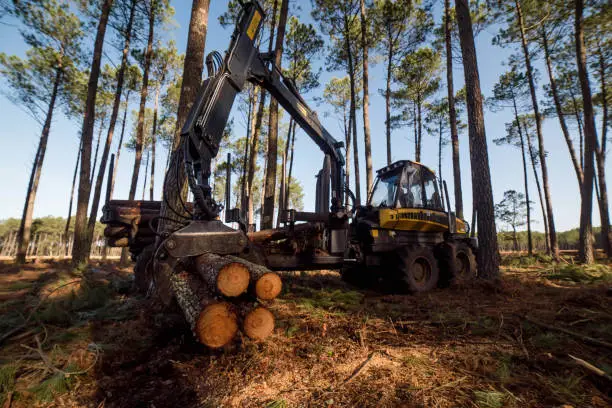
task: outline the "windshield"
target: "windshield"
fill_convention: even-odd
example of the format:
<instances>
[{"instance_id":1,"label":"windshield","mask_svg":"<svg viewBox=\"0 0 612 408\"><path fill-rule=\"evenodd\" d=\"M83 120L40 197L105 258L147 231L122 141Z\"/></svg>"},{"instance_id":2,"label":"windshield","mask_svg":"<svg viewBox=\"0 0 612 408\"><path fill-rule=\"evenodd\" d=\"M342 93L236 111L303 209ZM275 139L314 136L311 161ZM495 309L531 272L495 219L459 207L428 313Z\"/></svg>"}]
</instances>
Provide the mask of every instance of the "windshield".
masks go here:
<instances>
[{"instance_id":1,"label":"windshield","mask_svg":"<svg viewBox=\"0 0 612 408\"><path fill-rule=\"evenodd\" d=\"M396 171L385 175L381 177L379 177L371 194L369 204L375 207L394 207L395 197L399 179L401 175L401 168Z\"/></svg>"},{"instance_id":2,"label":"windshield","mask_svg":"<svg viewBox=\"0 0 612 408\"><path fill-rule=\"evenodd\" d=\"M437 181L434 174L430 171L416 166L409 169L410 174L406 179L402 181L399 198L399 205L403 208L427 208L444 211Z\"/></svg>"}]
</instances>

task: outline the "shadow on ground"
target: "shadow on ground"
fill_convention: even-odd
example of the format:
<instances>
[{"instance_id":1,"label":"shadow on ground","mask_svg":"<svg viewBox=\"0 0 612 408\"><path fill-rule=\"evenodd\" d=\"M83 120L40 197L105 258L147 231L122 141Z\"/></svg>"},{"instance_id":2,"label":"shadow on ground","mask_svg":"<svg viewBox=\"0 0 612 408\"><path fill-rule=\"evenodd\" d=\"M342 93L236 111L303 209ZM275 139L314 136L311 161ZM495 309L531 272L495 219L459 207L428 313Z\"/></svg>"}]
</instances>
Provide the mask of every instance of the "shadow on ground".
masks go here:
<instances>
[{"instance_id":1,"label":"shadow on ground","mask_svg":"<svg viewBox=\"0 0 612 408\"><path fill-rule=\"evenodd\" d=\"M131 272L106 264L94 264L89 270L75 273L59 262L22 268L4 267L0 282L0 296L6 296L0 310L0 333L25 325L1 345L0 391L4 402L10 396L12 407L41 406L144 407L291 406L522 407L558 406L605 407L610 405L610 381L577 364L569 355L579 358L609 373L612 369L610 348L590 342L588 338L612 342L612 301L606 279L590 279L586 284L574 273L539 265L506 266L501 287L481 283L443 289L420 295L392 295L355 289L341 281L337 273L328 271L284 273L284 294L272 307L278 321L274 335L261 344L240 338L224 350L209 351L194 341L179 312L165 310L131 292ZM86 371L81 374L63 376L48 365L65 372ZM37 336L47 363L35 351ZM572 335L547 328L541 324L567 329Z\"/></svg>"}]
</instances>

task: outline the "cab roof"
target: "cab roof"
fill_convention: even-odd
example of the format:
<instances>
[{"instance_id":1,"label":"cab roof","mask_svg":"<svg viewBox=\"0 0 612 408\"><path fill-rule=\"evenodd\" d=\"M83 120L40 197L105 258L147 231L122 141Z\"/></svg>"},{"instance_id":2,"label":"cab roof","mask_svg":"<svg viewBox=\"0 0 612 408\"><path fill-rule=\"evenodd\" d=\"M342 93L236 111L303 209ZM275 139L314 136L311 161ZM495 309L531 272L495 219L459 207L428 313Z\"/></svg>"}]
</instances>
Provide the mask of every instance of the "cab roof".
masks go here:
<instances>
[{"instance_id":1,"label":"cab roof","mask_svg":"<svg viewBox=\"0 0 612 408\"><path fill-rule=\"evenodd\" d=\"M405 160L399 160L376 171L378 176L380 176L398 168L405 167L405 166L420 167L427 170L435 175L435 172L426 166L420 163L415 161Z\"/></svg>"}]
</instances>

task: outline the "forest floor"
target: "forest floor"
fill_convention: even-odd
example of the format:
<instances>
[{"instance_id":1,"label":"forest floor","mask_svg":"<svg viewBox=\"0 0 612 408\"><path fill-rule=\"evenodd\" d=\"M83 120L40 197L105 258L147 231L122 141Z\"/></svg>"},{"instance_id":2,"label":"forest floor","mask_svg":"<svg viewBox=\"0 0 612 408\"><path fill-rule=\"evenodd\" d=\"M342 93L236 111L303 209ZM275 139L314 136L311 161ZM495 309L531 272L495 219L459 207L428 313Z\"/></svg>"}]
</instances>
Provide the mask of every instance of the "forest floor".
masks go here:
<instances>
[{"instance_id":1,"label":"forest floor","mask_svg":"<svg viewBox=\"0 0 612 408\"><path fill-rule=\"evenodd\" d=\"M241 337L225 350L210 351L194 341L180 314L168 312L132 292L131 270L96 262L84 271L72 271L62 262L31 263L23 267L0 264L0 407L226 407L369 407L401 406L406 407L611 407L612 399L612 270L608 264L585 269L566 263L555 266L532 259L506 257L500 286L478 282L417 295L394 295L358 290L345 284L334 271L284 273L284 292L272 308L278 321L274 334L261 344Z\"/></svg>"}]
</instances>

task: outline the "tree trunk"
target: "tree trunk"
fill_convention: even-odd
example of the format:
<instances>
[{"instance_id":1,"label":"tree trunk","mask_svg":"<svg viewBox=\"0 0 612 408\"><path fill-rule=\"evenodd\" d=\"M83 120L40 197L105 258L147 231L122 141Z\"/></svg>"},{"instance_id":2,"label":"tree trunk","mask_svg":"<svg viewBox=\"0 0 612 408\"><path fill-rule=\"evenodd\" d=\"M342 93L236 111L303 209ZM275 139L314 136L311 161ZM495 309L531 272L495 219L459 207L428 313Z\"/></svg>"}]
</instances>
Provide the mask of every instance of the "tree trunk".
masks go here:
<instances>
[{"instance_id":1,"label":"tree trunk","mask_svg":"<svg viewBox=\"0 0 612 408\"><path fill-rule=\"evenodd\" d=\"M75 221L74 241L72 253L72 263L75 267L80 264L88 261L90 245L87 222L87 212L91 190L90 176L91 166L91 153L95 114L95 108L102 53L107 24L113 0L104 0L102 8L95 41L93 56L88 84L87 97L85 105L85 111L81 135L83 146L82 153L76 216Z\"/></svg>"},{"instance_id":2,"label":"tree trunk","mask_svg":"<svg viewBox=\"0 0 612 408\"><path fill-rule=\"evenodd\" d=\"M350 116L351 126L353 133L353 149L355 188L356 205L361 205L360 182L359 159L358 150L356 116L356 88L353 58L350 43L350 30L348 18L345 14L344 19L344 28L345 44L347 55L348 71L349 75L351 104L350 105Z\"/></svg>"},{"instance_id":3,"label":"tree trunk","mask_svg":"<svg viewBox=\"0 0 612 408\"><path fill-rule=\"evenodd\" d=\"M93 154L94 159L92 167L91 177L90 180L90 184L93 184L97 162L99 149L101 137L102 131L103 133L105 116L103 114L100 120L100 125L94 155Z\"/></svg>"},{"instance_id":4,"label":"tree trunk","mask_svg":"<svg viewBox=\"0 0 612 408\"><path fill-rule=\"evenodd\" d=\"M198 93L201 82L204 63L204 56L210 0L193 0L189 28L183 71L183 77L179 102L175 134L170 155L170 163L165 176L162 193L163 197L158 228L158 233L169 233L182 226L182 219L187 216L187 211L181 204L187 201L188 191L186 177L183 164L183 157L179 148L181 141L180 133Z\"/></svg>"},{"instance_id":5,"label":"tree trunk","mask_svg":"<svg viewBox=\"0 0 612 408\"><path fill-rule=\"evenodd\" d=\"M285 206L288 207L290 200L292 169L293 171L294 153L295 137L297 124L294 121L293 128L291 138L290 157L288 174L286 184L285 202Z\"/></svg>"},{"instance_id":6,"label":"tree trunk","mask_svg":"<svg viewBox=\"0 0 612 408\"><path fill-rule=\"evenodd\" d=\"M135 153L135 158L129 195L130 200L134 199L136 192L140 169L144 144L144 132L145 110L148 94L148 89L149 75L151 63L153 48L155 21L155 4L151 1L148 19L149 19L149 24L147 46L144 58L143 80L141 90L140 106L139 111L136 136Z\"/></svg>"},{"instance_id":7,"label":"tree trunk","mask_svg":"<svg viewBox=\"0 0 612 408\"><path fill-rule=\"evenodd\" d=\"M90 243L93 236L96 221L98 212L103 182L106 171L107 162L111 147L116 123L118 117L125 75L125 71L128 65L128 59L130 47L132 29L136 7L136 1L132 0L129 19L126 28L121 64L117 76L117 84L109 126L96 181L93 199L91 207L88 225L88 235L89 233L88 243ZM114 173L114 170L108 173L110 178L110 173ZM127 110L127 100L126 102L126 112ZM97 155L97 147L96 149L96 157Z\"/></svg>"},{"instance_id":8,"label":"tree trunk","mask_svg":"<svg viewBox=\"0 0 612 408\"><path fill-rule=\"evenodd\" d=\"M287 163L289 154L291 135L293 124L293 118L290 118L287 135L285 139L285 148L281 160L281 179L279 193L278 215L277 216L276 228L280 228L280 222L282 213L287 207Z\"/></svg>"},{"instance_id":9,"label":"tree trunk","mask_svg":"<svg viewBox=\"0 0 612 408\"><path fill-rule=\"evenodd\" d=\"M455 209L457 217L463 219L463 214L462 185L461 180L460 155L455 102L453 78L453 69L451 36L452 26L450 12L450 0L445 0L445 37L446 59L447 95L449 107L449 122L451 135L452 151L453 173L455 204Z\"/></svg>"},{"instance_id":10,"label":"tree trunk","mask_svg":"<svg viewBox=\"0 0 612 408\"><path fill-rule=\"evenodd\" d=\"M155 169L156 147L157 140L156 138L158 115L158 108L159 100L160 88L161 87L157 86L155 95L153 117L153 122L151 138L151 166L149 196L151 201L155 200L154 199L154 185Z\"/></svg>"},{"instance_id":11,"label":"tree trunk","mask_svg":"<svg viewBox=\"0 0 612 408\"><path fill-rule=\"evenodd\" d=\"M530 135L526 123L523 123L523 127L525 136L527 141L528 149L535 180L539 198L545 231L545 238L546 252L550 255L550 247L548 227L547 218L544 200L536 165L534 158L537 156L534 154Z\"/></svg>"},{"instance_id":12,"label":"tree trunk","mask_svg":"<svg viewBox=\"0 0 612 408\"><path fill-rule=\"evenodd\" d=\"M261 221L262 229L273 228L273 224L276 192L276 182L278 158L278 102L275 98L271 98L269 113L268 147L267 152L267 164L265 174L265 187L262 217ZM274 65L281 71L283 47L288 11L289 0L282 0L281 5L279 21L277 32L275 50L275 60ZM279 75L275 70L271 75Z\"/></svg>"},{"instance_id":13,"label":"tree trunk","mask_svg":"<svg viewBox=\"0 0 612 408\"><path fill-rule=\"evenodd\" d=\"M418 130L416 148L416 154L415 152L416 161L419 162L421 161L421 152L422 130L422 102L419 94L417 98L417 120Z\"/></svg>"},{"instance_id":14,"label":"tree trunk","mask_svg":"<svg viewBox=\"0 0 612 408\"><path fill-rule=\"evenodd\" d=\"M145 162L145 171L144 173L145 175L143 183L142 194L142 199L144 202L145 198L145 197L147 182L148 173L150 156L150 150L147 150L147 154Z\"/></svg>"},{"instance_id":15,"label":"tree trunk","mask_svg":"<svg viewBox=\"0 0 612 408\"><path fill-rule=\"evenodd\" d=\"M111 198L113 196L114 188L118 166L119 159L121 150L123 145L123 141L124 137L128 110L129 104L129 98L131 91L128 90L126 93L126 97L125 100L126 106L123 117L120 137L119 142L117 148L117 152L115 156L115 161L112 176L110 194Z\"/></svg>"},{"instance_id":16,"label":"tree trunk","mask_svg":"<svg viewBox=\"0 0 612 408\"><path fill-rule=\"evenodd\" d=\"M531 256L533 255L533 245L531 227L531 210L529 194L528 181L528 177L525 146L524 143L524 138L515 98L513 94L513 105L514 111L520 142L521 151L523 167L525 196L527 204L527 220L528 242L528 255Z\"/></svg>"},{"instance_id":17,"label":"tree trunk","mask_svg":"<svg viewBox=\"0 0 612 408\"><path fill-rule=\"evenodd\" d=\"M32 168L26 194L22 216L18 232L18 248L16 260L17 263L25 263L28 248L30 240L34 206L46 151L54 109L60 84L62 80L62 68L60 64L56 69L55 78L46 116Z\"/></svg>"},{"instance_id":18,"label":"tree trunk","mask_svg":"<svg viewBox=\"0 0 612 408\"><path fill-rule=\"evenodd\" d=\"M267 95L267 93L262 88L254 126L254 131L252 137L252 141L250 149L251 153L249 160L247 187L248 225L253 224L254 222L253 183L257 159L259 137L261 128ZM278 0L274 0L270 31L269 36L268 51L269 55L273 49L276 21L276 16L278 5Z\"/></svg>"},{"instance_id":19,"label":"tree trunk","mask_svg":"<svg viewBox=\"0 0 612 408\"><path fill-rule=\"evenodd\" d=\"M369 74L368 70L369 49L369 41L367 37L367 28L366 17L365 0L360 0L361 35L361 42L363 57L363 116L364 138L365 151L366 169L366 193L369 194L373 186L373 170L371 146L370 124L369 113Z\"/></svg>"},{"instance_id":20,"label":"tree trunk","mask_svg":"<svg viewBox=\"0 0 612 408\"><path fill-rule=\"evenodd\" d=\"M439 180L443 180L442 175L442 154L443 136L443 132L442 121L440 121L439 126L439 131L438 152L438 176ZM448 211L452 211L449 208Z\"/></svg>"},{"instance_id":21,"label":"tree trunk","mask_svg":"<svg viewBox=\"0 0 612 408\"><path fill-rule=\"evenodd\" d=\"M392 68L393 52L392 35L389 31L388 38L390 43L388 51L387 60L386 81L385 96L386 118L385 125L386 129L387 165L391 164L392 160L391 145L391 93Z\"/></svg>"},{"instance_id":22,"label":"tree trunk","mask_svg":"<svg viewBox=\"0 0 612 408\"><path fill-rule=\"evenodd\" d=\"M519 0L515 0L518 24L520 31L526 69L535 117L538 140L541 170L542 170L542 180L546 205L548 218L551 251L554 259L559 259L559 252L554 221L554 217L548 177L548 173L542 128L542 122L537 99L536 89L527 42L525 34L522 11Z\"/></svg>"},{"instance_id":23,"label":"tree trunk","mask_svg":"<svg viewBox=\"0 0 612 408\"><path fill-rule=\"evenodd\" d=\"M602 99L602 122L601 141L595 149L597 168L598 183L600 192L599 205L601 224L601 238L603 249L608 258L612 257L612 238L610 228L610 222L607 186L605 176L606 145L607 139L608 117L607 92L606 73L606 66L601 46L598 46L598 66Z\"/></svg>"},{"instance_id":24,"label":"tree trunk","mask_svg":"<svg viewBox=\"0 0 612 408\"><path fill-rule=\"evenodd\" d=\"M348 204L349 196L348 191L350 188L350 182L351 168L350 164L351 154L352 132L352 123L350 117L350 107L349 109L348 118L345 111L345 131L346 153L345 176L345 182L347 190L345 200Z\"/></svg>"},{"instance_id":25,"label":"tree trunk","mask_svg":"<svg viewBox=\"0 0 612 408\"><path fill-rule=\"evenodd\" d=\"M245 147L242 165L241 178L241 191L240 200L241 218L248 221L248 215L247 208L248 210L247 193L247 173L250 144L253 138L254 132L254 109L257 103L257 95L258 87L252 86L252 95L249 99L247 127L247 136L245 142Z\"/></svg>"},{"instance_id":26,"label":"tree trunk","mask_svg":"<svg viewBox=\"0 0 612 408\"><path fill-rule=\"evenodd\" d=\"M557 115L570 155L578 181L579 189L581 188L583 178L582 167L578 161L571 136L569 132L561 104L561 101L559 97L550 55L547 35L544 27L541 31L541 35L547 69L552 94Z\"/></svg>"},{"instance_id":27,"label":"tree trunk","mask_svg":"<svg viewBox=\"0 0 612 408\"><path fill-rule=\"evenodd\" d=\"M77 153L77 159L74 170L69 202L68 213L64 233L65 246L64 251L64 257L69 255L67 243L68 243L68 236L71 219L74 196L74 193L78 171L81 154L82 143L80 143Z\"/></svg>"},{"instance_id":28,"label":"tree trunk","mask_svg":"<svg viewBox=\"0 0 612 408\"><path fill-rule=\"evenodd\" d=\"M585 150L584 163L584 181L582 184L582 192L580 224L579 243L579 257L581 261L586 264L590 264L594 262L593 244L592 235L592 208L593 192L594 170L594 154L597 141L595 122L591 93L586 62L586 52L585 48L583 27L584 23L583 18L583 0L575 0L575 30L576 52L578 75L581 86L583 103L584 119Z\"/></svg>"},{"instance_id":29,"label":"tree trunk","mask_svg":"<svg viewBox=\"0 0 612 408\"><path fill-rule=\"evenodd\" d=\"M488 279L499 279L499 256L494 211L494 207L487 144L484 122L483 105L470 11L467 0L456 0L456 11L462 54L467 95L467 102L473 193L473 198L477 214L479 249L477 257L479 268L479 276Z\"/></svg>"},{"instance_id":30,"label":"tree trunk","mask_svg":"<svg viewBox=\"0 0 612 408\"><path fill-rule=\"evenodd\" d=\"M412 106L413 112L413 129L414 137L415 161L418 161L416 156L418 151L418 124L417 115L416 104L414 101Z\"/></svg>"},{"instance_id":31,"label":"tree trunk","mask_svg":"<svg viewBox=\"0 0 612 408\"><path fill-rule=\"evenodd\" d=\"M580 167L583 173L584 171L584 136L583 125L581 115L581 111L578 104L575 94L570 86L569 93L570 91L570 96L574 110L574 114L576 121L578 130L579 138L579 145Z\"/></svg>"}]
</instances>

